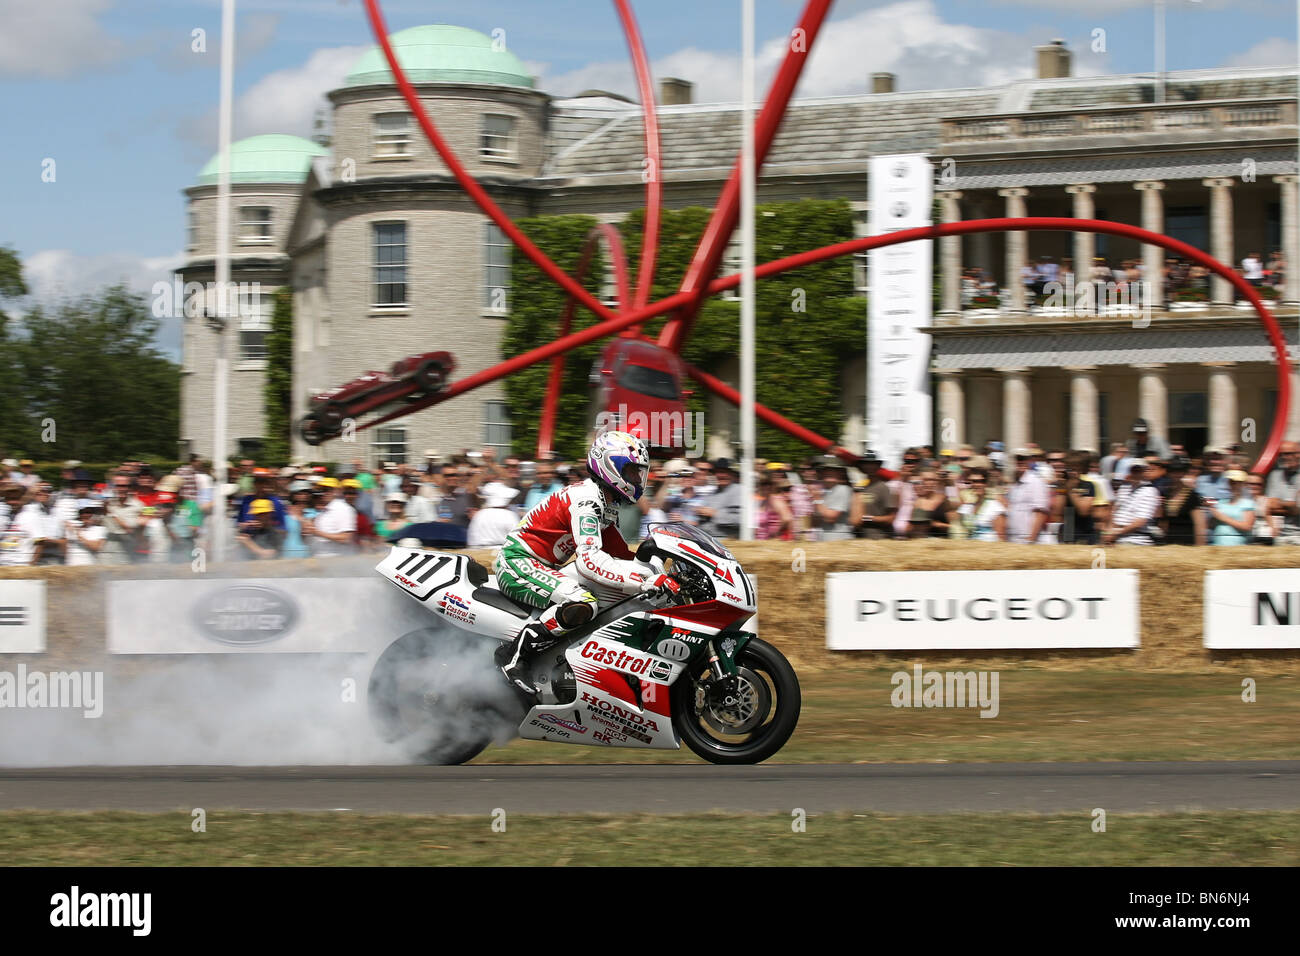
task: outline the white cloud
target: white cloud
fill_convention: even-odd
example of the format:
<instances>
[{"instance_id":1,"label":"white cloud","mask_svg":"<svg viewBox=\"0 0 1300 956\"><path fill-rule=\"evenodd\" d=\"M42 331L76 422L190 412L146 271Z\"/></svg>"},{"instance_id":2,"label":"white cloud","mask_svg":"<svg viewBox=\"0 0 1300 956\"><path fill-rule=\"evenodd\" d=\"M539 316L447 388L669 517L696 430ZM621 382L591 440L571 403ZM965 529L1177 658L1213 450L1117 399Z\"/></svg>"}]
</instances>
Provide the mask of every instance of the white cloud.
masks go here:
<instances>
[{"instance_id":1,"label":"white cloud","mask_svg":"<svg viewBox=\"0 0 1300 956\"><path fill-rule=\"evenodd\" d=\"M185 257L180 252L158 257L138 256L127 253L106 253L94 255L79 255L64 249L51 249L37 252L22 259L23 273L31 294L10 313L19 316L38 304L47 309L55 307L60 300L94 294L111 285L123 283L132 291L150 296L154 282L172 282L172 270L180 266ZM181 339L181 319L161 319L156 340L161 351L174 358L179 358Z\"/></svg>"},{"instance_id":2,"label":"white cloud","mask_svg":"<svg viewBox=\"0 0 1300 956\"><path fill-rule=\"evenodd\" d=\"M1297 46L1294 42L1279 38L1271 38L1260 42L1243 52L1230 57L1221 64L1225 67L1254 67L1293 66L1297 64Z\"/></svg>"},{"instance_id":3,"label":"white cloud","mask_svg":"<svg viewBox=\"0 0 1300 956\"><path fill-rule=\"evenodd\" d=\"M126 53L127 47L121 38L109 34L99 21L99 16L111 6L111 0L0 0L0 75L60 78L103 67L119 61Z\"/></svg>"},{"instance_id":4,"label":"white cloud","mask_svg":"<svg viewBox=\"0 0 1300 956\"><path fill-rule=\"evenodd\" d=\"M950 88L1001 84L1033 75L1031 39L1011 32L945 22L933 0L898 0L892 3L863 10L824 25L814 45L812 57L804 70L796 95L804 97L854 93L869 89L869 73L880 71L897 73L899 90ZM676 76L694 82L696 102L736 102L740 97L740 54L688 47L653 61L652 71L657 78ZM550 77L545 64L532 64L541 72L540 87L558 95L571 95L592 87L632 95L636 90L630 67L622 61L611 59ZM761 99L784 56L788 39L780 37L763 42L756 52L757 94Z\"/></svg>"},{"instance_id":5,"label":"white cloud","mask_svg":"<svg viewBox=\"0 0 1300 956\"><path fill-rule=\"evenodd\" d=\"M233 109L233 134L236 139L267 133L285 133L308 137L312 134L316 110L329 105L323 95L328 91L341 86L345 77L369 46L347 46L316 50L304 64L268 73L237 97ZM216 151L217 109L213 106L202 114L182 121L179 132L183 139L202 144L208 152Z\"/></svg>"}]
</instances>

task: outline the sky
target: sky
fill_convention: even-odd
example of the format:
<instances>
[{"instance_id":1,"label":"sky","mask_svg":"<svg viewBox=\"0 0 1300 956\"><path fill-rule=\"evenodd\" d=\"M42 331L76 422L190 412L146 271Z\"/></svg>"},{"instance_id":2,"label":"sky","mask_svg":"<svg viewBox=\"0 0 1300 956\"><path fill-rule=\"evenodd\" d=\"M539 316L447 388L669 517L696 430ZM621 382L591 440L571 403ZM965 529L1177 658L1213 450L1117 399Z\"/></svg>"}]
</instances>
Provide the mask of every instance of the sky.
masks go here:
<instances>
[{"instance_id":1,"label":"sky","mask_svg":"<svg viewBox=\"0 0 1300 956\"><path fill-rule=\"evenodd\" d=\"M88 293L120 280L146 292L183 260L185 189L216 150L221 0L0 0L0 244L17 250L33 293L25 305ZM1059 37L1073 50L1075 76L1150 72L1154 62L1154 0L838 0L815 46L796 97L863 92L872 71L894 71L900 90L993 85L1033 76L1032 47ZM234 136L279 132L310 136L315 112L372 42L361 0L239 0L237 7ZM631 95L635 90L614 5L606 0L388 0L382 4L390 31L427 23L452 23L489 33L502 28L508 46L538 76L538 88L560 96L595 87ZM1297 0L1166 0L1167 64L1169 69L1296 65ZM633 0L656 79L671 74L694 82L697 103L739 99L739 0ZM804 3L793 0L757 0L756 48L760 98ZM175 355L179 341L178 323L169 320L160 334L160 346Z\"/></svg>"}]
</instances>

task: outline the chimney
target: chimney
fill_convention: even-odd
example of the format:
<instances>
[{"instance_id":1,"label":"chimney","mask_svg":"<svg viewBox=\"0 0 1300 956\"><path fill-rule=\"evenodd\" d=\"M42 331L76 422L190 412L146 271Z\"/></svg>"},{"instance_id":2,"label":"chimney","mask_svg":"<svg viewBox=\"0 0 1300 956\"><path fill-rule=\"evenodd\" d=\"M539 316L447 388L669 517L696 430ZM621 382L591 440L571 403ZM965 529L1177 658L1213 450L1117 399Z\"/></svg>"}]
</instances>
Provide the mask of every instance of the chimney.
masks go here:
<instances>
[{"instance_id":1,"label":"chimney","mask_svg":"<svg viewBox=\"0 0 1300 956\"><path fill-rule=\"evenodd\" d=\"M692 103L693 83L677 78L666 77L661 80L660 89L660 106L667 106L688 104Z\"/></svg>"},{"instance_id":2,"label":"chimney","mask_svg":"<svg viewBox=\"0 0 1300 956\"><path fill-rule=\"evenodd\" d=\"M896 75L890 72L876 72L871 74L871 91L873 94L878 93L890 93L895 92L896 86Z\"/></svg>"},{"instance_id":3,"label":"chimney","mask_svg":"<svg viewBox=\"0 0 1300 956\"><path fill-rule=\"evenodd\" d=\"M1066 47L1064 39L1055 39L1049 44L1035 48L1038 78L1043 79L1065 78L1071 76L1071 67L1072 55Z\"/></svg>"}]
</instances>

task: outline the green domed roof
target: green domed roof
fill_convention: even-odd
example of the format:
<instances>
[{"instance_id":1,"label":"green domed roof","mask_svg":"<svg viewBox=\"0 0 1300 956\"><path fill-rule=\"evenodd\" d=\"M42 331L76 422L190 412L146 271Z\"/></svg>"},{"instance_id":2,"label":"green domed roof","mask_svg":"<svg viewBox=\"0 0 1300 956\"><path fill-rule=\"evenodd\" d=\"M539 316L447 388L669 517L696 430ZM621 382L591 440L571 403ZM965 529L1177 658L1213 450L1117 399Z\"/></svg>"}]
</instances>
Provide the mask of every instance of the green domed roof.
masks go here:
<instances>
[{"instance_id":1,"label":"green domed roof","mask_svg":"<svg viewBox=\"0 0 1300 956\"><path fill-rule=\"evenodd\" d=\"M230 145L230 171L232 183L300 183L306 180L312 157L327 155L328 150L316 143L296 136L281 134L265 134L242 139ZM217 183L219 174L220 153L211 158L200 171L197 185L212 185Z\"/></svg>"},{"instance_id":2,"label":"green domed roof","mask_svg":"<svg viewBox=\"0 0 1300 956\"><path fill-rule=\"evenodd\" d=\"M524 64L512 53L505 49L494 49L494 39L475 30L451 25L428 25L410 28L390 35L389 40L404 71L412 83L452 83L504 85L533 88L534 80ZM395 82L381 48L377 45L361 57L345 80L346 87L375 84L391 84Z\"/></svg>"}]
</instances>

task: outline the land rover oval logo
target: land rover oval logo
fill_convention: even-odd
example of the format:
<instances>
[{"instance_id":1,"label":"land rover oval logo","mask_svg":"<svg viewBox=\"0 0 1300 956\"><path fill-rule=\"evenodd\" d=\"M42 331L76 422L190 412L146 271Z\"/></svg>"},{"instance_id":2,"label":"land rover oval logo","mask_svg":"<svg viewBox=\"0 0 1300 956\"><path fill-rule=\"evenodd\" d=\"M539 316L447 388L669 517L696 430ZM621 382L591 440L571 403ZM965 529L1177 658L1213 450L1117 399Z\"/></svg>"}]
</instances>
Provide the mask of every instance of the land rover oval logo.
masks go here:
<instances>
[{"instance_id":1,"label":"land rover oval logo","mask_svg":"<svg viewBox=\"0 0 1300 956\"><path fill-rule=\"evenodd\" d=\"M291 630L298 616L296 605L289 596L275 589L259 586L231 586L207 595L196 604L194 611L194 621L205 635L219 642L234 645L252 645L268 643L281 638Z\"/></svg>"}]
</instances>

